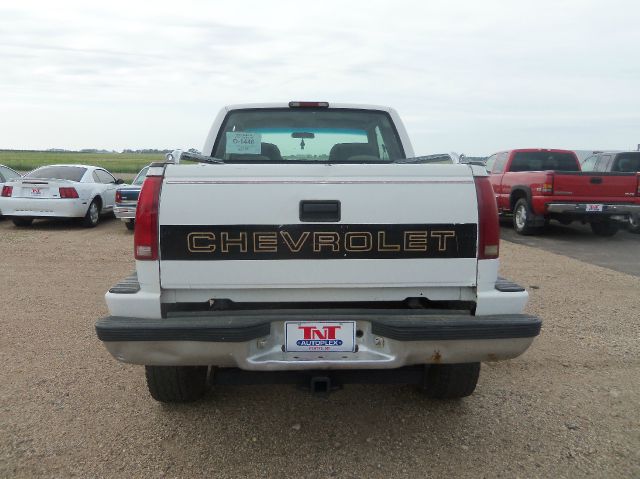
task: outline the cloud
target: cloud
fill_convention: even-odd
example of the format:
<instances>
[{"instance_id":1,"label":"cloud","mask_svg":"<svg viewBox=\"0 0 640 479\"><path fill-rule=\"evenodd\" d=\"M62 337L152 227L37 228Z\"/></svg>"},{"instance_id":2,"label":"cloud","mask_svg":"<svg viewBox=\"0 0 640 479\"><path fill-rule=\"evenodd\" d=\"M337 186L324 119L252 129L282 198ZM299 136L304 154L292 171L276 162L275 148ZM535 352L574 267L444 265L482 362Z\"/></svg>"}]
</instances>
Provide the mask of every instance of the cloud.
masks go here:
<instances>
[{"instance_id":1,"label":"cloud","mask_svg":"<svg viewBox=\"0 0 640 479\"><path fill-rule=\"evenodd\" d=\"M640 123L640 65L635 59L640 33L635 24L640 8L635 2L533 1L507 3L491 0L480 2L340 2L332 0L312 5L296 2L243 2L242 7L192 0L146 4L119 0L98 4L69 0L50 2L27 1L0 7L0 148L98 147L102 148L200 146L218 107L232 103L305 99L385 104L396 107L402 114L418 153L456 150L471 154L488 154L507 145L627 148L637 143Z\"/></svg>"}]
</instances>

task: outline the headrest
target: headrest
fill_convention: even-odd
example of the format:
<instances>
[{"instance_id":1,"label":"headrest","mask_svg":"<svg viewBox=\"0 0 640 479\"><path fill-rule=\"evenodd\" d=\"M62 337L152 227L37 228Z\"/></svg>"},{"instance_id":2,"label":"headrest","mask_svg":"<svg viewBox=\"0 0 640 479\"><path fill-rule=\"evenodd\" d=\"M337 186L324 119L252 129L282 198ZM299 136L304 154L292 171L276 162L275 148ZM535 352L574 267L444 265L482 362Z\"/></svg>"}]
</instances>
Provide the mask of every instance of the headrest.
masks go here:
<instances>
[{"instance_id":1,"label":"headrest","mask_svg":"<svg viewBox=\"0 0 640 479\"><path fill-rule=\"evenodd\" d=\"M341 162L348 161L351 157L363 155L378 157L378 153L375 147L366 143L338 143L331 148L329 156L329 162Z\"/></svg>"},{"instance_id":2,"label":"headrest","mask_svg":"<svg viewBox=\"0 0 640 479\"><path fill-rule=\"evenodd\" d=\"M229 154L229 160L233 161L252 162L250 161L261 162L268 161L279 162L283 161L279 148L274 144L261 142L261 153L259 154Z\"/></svg>"},{"instance_id":3,"label":"headrest","mask_svg":"<svg viewBox=\"0 0 640 479\"><path fill-rule=\"evenodd\" d=\"M271 161L282 162L283 160L281 153L278 147L274 144L262 142L261 145L261 155L268 157Z\"/></svg>"}]
</instances>

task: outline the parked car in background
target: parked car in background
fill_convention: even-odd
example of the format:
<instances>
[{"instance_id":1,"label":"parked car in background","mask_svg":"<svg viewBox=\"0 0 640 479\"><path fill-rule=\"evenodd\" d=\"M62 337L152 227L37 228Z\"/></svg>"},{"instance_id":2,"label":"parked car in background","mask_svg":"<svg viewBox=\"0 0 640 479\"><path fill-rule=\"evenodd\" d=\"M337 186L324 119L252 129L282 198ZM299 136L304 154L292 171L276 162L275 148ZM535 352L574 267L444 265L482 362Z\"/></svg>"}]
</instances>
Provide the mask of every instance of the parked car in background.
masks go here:
<instances>
[{"instance_id":1,"label":"parked car in background","mask_svg":"<svg viewBox=\"0 0 640 479\"><path fill-rule=\"evenodd\" d=\"M565 225L575 221L589 223L594 234L601 236L613 236L622 224L628 222L631 216L640 214L640 176L634 173L622 172L582 172L576 155L573 151L552 149L518 149L492 154L486 162L501 216L511 216L516 233L525 235L538 233L552 218Z\"/></svg>"},{"instance_id":2,"label":"parked car in background","mask_svg":"<svg viewBox=\"0 0 640 479\"><path fill-rule=\"evenodd\" d=\"M636 173L640 172L640 151L628 151L624 152L616 151L603 151L588 157L582 164L583 171L607 172L613 172ZM640 234L640 215L632 215L629 219L629 225L628 230L636 234ZM637 193L640 197L640 192Z\"/></svg>"},{"instance_id":3,"label":"parked car in background","mask_svg":"<svg viewBox=\"0 0 640 479\"><path fill-rule=\"evenodd\" d=\"M624 172L631 173L640 171L640 151L617 152L612 152L602 151L590 156L584 160L581 166L583 171L608 172Z\"/></svg>"},{"instance_id":4,"label":"parked car in background","mask_svg":"<svg viewBox=\"0 0 640 479\"><path fill-rule=\"evenodd\" d=\"M136 176L131 185L124 185L116 189L114 213L116 217L121 219L129 230L133 230L135 225L135 217L138 198L142 185L144 182L149 166L145 166Z\"/></svg>"},{"instance_id":5,"label":"parked car in background","mask_svg":"<svg viewBox=\"0 0 640 479\"><path fill-rule=\"evenodd\" d=\"M18 179L22 176L18 172L4 165L0 165L0 192L2 188L7 181L11 181L15 179ZM0 208L0 218L4 217Z\"/></svg>"},{"instance_id":6,"label":"parked car in background","mask_svg":"<svg viewBox=\"0 0 640 479\"><path fill-rule=\"evenodd\" d=\"M105 169L93 166L70 164L44 166L36 169L19 178L5 183L0 194L0 209L4 215L11 218L16 226L29 226L35 218L82 218L84 226L93 227L97 225L102 214L112 212L115 201L115 192L118 185L123 183L122 179L117 179Z\"/></svg>"}]
</instances>

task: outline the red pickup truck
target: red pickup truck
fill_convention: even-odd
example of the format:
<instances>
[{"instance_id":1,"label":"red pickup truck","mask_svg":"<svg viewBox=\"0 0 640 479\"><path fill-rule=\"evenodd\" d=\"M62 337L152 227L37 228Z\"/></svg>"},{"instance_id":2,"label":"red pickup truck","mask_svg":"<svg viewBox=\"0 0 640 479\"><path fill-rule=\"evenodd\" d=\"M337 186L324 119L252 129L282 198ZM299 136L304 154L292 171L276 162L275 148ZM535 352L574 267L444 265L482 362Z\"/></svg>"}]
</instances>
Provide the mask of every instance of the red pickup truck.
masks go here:
<instances>
[{"instance_id":1,"label":"red pickup truck","mask_svg":"<svg viewBox=\"0 0 640 479\"><path fill-rule=\"evenodd\" d=\"M489 157L486 165L494 191L500 215L512 217L515 231L520 234L527 235L539 233L552 218L566 225L576 221L589 222L593 233L602 236L613 236L622 224L628 221L631 216L640 214L640 173L612 172L582 172L577 157L573 151L552 149L515 149L494 154Z\"/></svg>"}]
</instances>

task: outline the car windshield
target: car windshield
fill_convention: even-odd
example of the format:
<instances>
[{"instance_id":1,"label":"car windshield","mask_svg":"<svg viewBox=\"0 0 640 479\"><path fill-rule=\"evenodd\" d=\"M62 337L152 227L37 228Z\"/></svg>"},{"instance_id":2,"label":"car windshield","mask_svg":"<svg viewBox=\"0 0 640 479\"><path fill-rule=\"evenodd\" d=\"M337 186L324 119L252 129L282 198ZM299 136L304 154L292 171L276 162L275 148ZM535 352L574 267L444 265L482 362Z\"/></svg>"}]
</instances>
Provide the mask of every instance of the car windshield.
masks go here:
<instances>
[{"instance_id":1,"label":"car windshield","mask_svg":"<svg viewBox=\"0 0 640 479\"><path fill-rule=\"evenodd\" d=\"M212 155L227 162L324 162L373 163L388 162L405 158L398 135L388 114L382 111L368 110L306 108L302 109L284 108L276 109L235 110L229 113L217 138Z\"/></svg>"},{"instance_id":2,"label":"car windshield","mask_svg":"<svg viewBox=\"0 0 640 479\"><path fill-rule=\"evenodd\" d=\"M540 152L516 152L510 167L510 171L514 172L519 171L542 171L546 170L569 171L580 171L577 159L573 154L569 153L538 151Z\"/></svg>"},{"instance_id":3,"label":"car windshield","mask_svg":"<svg viewBox=\"0 0 640 479\"><path fill-rule=\"evenodd\" d=\"M135 178L133 182L131 183L134 185L142 185L146 177L147 172L149 168L148 166L142 169Z\"/></svg>"},{"instance_id":4,"label":"car windshield","mask_svg":"<svg viewBox=\"0 0 640 479\"><path fill-rule=\"evenodd\" d=\"M74 181L80 181L87 170L83 167L67 166L43 166L45 167L38 168L26 174L23 178L40 179L62 179Z\"/></svg>"},{"instance_id":5,"label":"car windshield","mask_svg":"<svg viewBox=\"0 0 640 479\"><path fill-rule=\"evenodd\" d=\"M612 171L617 172L636 172L640 171L640 152L631 152L627 153L622 153L617 155L614 162L612 166Z\"/></svg>"}]
</instances>

